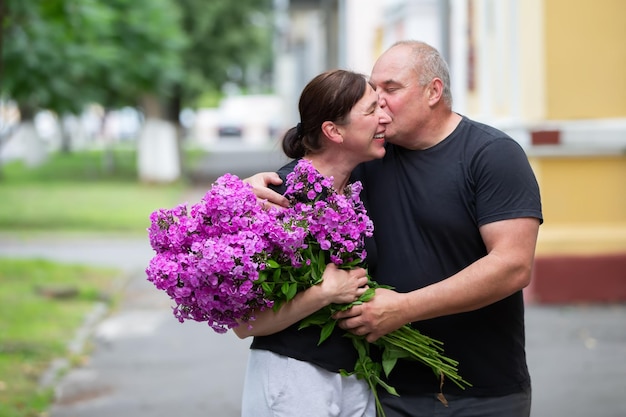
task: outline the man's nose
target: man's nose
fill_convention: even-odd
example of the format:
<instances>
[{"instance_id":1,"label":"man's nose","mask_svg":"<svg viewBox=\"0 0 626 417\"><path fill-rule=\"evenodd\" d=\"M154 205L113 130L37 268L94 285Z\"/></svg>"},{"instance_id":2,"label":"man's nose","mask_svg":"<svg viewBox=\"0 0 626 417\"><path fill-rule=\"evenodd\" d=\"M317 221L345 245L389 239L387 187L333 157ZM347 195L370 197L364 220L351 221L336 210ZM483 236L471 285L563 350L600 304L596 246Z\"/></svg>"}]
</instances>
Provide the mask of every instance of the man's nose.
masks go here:
<instances>
[{"instance_id":1,"label":"man's nose","mask_svg":"<svg viewBox=\"0 0 626 417\"><path fill-rule=\"evenodd\" d=\"M382 124L387 124L391 122L391 118L388 113L384 110L382 106L380 106L379 109L380 116L379 119L379 123Z\"/></svg>"}]
</instances>

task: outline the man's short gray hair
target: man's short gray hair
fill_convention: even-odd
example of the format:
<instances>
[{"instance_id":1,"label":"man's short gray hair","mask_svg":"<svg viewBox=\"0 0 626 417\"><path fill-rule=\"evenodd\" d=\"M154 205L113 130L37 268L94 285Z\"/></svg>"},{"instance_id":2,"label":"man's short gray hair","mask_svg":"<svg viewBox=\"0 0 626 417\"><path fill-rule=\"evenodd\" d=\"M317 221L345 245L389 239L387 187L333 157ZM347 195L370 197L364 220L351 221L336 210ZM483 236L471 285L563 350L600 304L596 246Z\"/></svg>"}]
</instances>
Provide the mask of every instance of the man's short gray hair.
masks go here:
<instances>
[{"instance_id":1,"label":"man's short gray hair","mask_svg":"<svg viewBox=\"0 0 626 417\"><path fill-rule=\"evenodd\" d=\"M449 68L447 63L443 58L437 49L426 43L421 41L411 40L402 40L393 44L390 49L396 46L406 46L411 48L411 55L412 65L418 76L418 82L422 85L426 85L435 78L441 79L443 86L443 101L451 108L453 102L450 84Z\"/></svg>"}]
</instances>

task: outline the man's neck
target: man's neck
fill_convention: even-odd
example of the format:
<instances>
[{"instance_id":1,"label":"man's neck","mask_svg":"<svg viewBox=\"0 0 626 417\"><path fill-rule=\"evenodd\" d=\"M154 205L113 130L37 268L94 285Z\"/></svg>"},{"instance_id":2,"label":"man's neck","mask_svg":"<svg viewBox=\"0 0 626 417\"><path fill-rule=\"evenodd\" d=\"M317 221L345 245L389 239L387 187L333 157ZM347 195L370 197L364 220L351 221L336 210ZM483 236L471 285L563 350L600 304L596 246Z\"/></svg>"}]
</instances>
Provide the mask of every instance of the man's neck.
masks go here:
<instances>
[{"instance_id":1,"label":"man's neck","mask_svg":"<svg viewBox=\"0 0 626 417\"><path fill-rule=\"evenodd\" d=\"M452 134L463 118L455 112L449 112L440 117L433 117L429 123L421 129L421 131L413 138L411 143L403 144L398 143L398 145L411 150L426 150L438 144Z\"/></svg>"}]
</instances>

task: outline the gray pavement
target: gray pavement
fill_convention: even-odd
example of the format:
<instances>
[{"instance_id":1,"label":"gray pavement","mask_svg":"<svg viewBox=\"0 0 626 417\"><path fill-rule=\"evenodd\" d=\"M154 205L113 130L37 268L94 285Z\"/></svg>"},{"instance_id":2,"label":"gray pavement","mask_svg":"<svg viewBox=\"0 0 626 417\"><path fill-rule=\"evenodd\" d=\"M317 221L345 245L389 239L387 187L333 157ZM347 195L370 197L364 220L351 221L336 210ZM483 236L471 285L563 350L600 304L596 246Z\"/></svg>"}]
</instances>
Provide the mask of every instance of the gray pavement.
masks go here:
<instances>
[{"instance_id":1,"label":"gray pavement","mask_svg":"<svg viewBox=\"0 0 626 417\"><path fill-rule=\"evenodd\" d=\"M179 323L172 314L168 297L146 280L144 270L153 254L146 237L128 238L124 237L72 235L60 237L52 235L29 238L16 238L9 235L0 235L0 256L44 258L66 262L119 267L124 273L123 299L119 308L106 314L90 328L90 341L84 346L91 352L85 365L66 372L56 385L57 400L49 412L49 417L140 417L205 416L236 417L240 415L240 399L248 351L249 341L239 339L231 332L219 336L205 324L193 322Z\"/></svg>"},{"instance_id":2,"label":"gray pavement","mask_svg":"<svg viewBox=\"0 0 626 417\"><path fill-rule=\"evenodd\" d=\"M119 309L101 317L89 330L89 360L83 366L68 370L56 385L57 399L49 413L50 417L153 417L183 415L187 417L237 417L240 411L240 399L249 341L239 339L231 333L219 336L204 324L192 322L179 323L171 314L167 297L147 282L143 272L152 254L146 237L90 236L80 235L19 238L9 235L0 235L0 256L23 257L39 257L63 261L116 266L122 269L128 278L123 288L123 301ZM626 305L589 305L551 306L529 305L527 309L527 355L533 382L533 417L626 417Z\"/></svg>"}]
</instances>

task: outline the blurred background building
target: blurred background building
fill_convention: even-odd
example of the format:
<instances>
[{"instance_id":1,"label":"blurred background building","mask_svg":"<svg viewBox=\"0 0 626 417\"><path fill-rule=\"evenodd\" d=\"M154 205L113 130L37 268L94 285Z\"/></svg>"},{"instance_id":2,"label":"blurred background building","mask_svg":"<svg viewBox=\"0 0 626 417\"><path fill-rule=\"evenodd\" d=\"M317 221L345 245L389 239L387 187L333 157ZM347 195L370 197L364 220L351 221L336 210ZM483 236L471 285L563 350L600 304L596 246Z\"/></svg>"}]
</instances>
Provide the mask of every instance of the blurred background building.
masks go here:
<instances>
[{"instance_id":1,"label":"blurred background building","mask_svg":"<svg viewBox=\"0 0 626 417\"><path fill-rule=\"evenodd\" d=\"M276 0L276 92L285 99L289 125L297 122L297 98L305 83L324 69L343 67L368 74L376 58L395 41L403 39L424 40L439 49L450 64L455 111L500 128L517 140L527 151L541 187L545 220L540 232L533 285L526 291L529 298L539 302L606 301L626 300L626 47L625 2L617 0L576 1L562 0Z\"/></svg>"}]
</instances>

